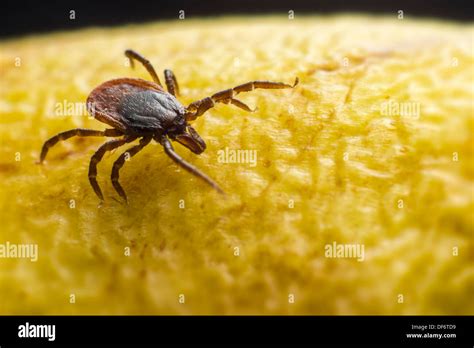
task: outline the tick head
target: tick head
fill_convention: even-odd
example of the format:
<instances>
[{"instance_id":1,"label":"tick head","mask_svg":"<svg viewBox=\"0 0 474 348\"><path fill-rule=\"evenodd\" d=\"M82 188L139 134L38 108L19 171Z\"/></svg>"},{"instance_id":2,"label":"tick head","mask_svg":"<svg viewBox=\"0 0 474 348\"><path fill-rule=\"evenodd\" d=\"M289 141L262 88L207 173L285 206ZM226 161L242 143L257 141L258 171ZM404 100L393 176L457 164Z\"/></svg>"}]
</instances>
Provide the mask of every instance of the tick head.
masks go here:
<instances>
[{"instance_id":1,"label":"tick head","mask_svg":"<svg viewBox=\"0 0 474 348\"><path fill-rule=\"evenodd\" d=\"M169 138L180 143L189 149L193 152L197 154L201 153L206 149L206 145L204 141L194 129L182 118L176 118L173 126L168 129L167 134Z\"/></svg>"},{"instance_id":2,"label":"tick head","mask_svg":"<svg viewBox=\"0 0 474 348\"><path fill-rule=\"evenodd\" d=\"M197 154L201 153L206 149L206 145L203 139L199 135L192 127L188 125L185 132L181 133L176 136L175 140L189 149L193 152Z\"/></svg>"}]
</instances>

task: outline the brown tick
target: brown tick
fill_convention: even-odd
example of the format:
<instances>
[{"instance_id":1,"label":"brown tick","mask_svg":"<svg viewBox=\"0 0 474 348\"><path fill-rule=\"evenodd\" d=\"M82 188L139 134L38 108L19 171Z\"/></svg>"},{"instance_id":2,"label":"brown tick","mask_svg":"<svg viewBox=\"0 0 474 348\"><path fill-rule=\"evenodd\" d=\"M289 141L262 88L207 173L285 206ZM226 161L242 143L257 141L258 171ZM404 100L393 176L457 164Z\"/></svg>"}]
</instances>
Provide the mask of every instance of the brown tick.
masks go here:
<instances>
[{"instance_id":1,"label":"brown tick","mask_svg":"<svg viewBox=\"0 0 474 348\"><path fill-rule=\"evenodd\" d=\"M120 155L113 165L111 180L115 189L126 202L128 198L119 182L119 172L125 161L139 152L153 139L162 145L166 154L174 161L183 168L206 182L219 192L223 192L214 181L195 167L184 160L175 152L170 140L178 142L197 154L202 153L206 148L206 144L189 123L205 113L217 103L232 104L249 112L253 111L245 104L239 100L234 98L238 93L251 91L257 88L268 89L274 89L293 88L298 84L298 77L292 85L279 82L261 81L253 81L225 90L216 93L211 96L191 103L188 107L184 107L176 98L179 94L179 87L175 76L171 70L164 70L165 80L168 92L165 91L151 63L145 58L133 50L126 50L125 55L129 58L132 68L135 60L142 63L155 82L134 78L121 78L108 81L95 88L87 98L87 109L94 118L112 127L103 131L79 128L59 133L45 142L40 155L40 164L44 161L49 149L59 141L68 139L74 136L93 136L120 137L103 144L92 156L89 167L89 180L97 196L103 201L103 195L96 178L97 174L97 165L101 160L105 153L140 138L139 143Z\"/></svg>"}]
</instances>

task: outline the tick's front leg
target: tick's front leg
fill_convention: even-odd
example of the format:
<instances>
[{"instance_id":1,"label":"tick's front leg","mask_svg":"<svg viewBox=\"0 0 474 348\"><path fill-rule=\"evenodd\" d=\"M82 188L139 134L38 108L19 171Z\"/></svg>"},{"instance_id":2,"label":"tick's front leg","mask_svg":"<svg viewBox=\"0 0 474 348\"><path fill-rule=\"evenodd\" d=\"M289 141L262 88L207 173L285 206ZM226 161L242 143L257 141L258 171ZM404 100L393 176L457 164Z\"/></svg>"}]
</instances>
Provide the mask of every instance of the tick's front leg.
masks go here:
<instances>
[{"instance_id":1,"label":"tick's front leg","mask_svg":"<svg viewBox=\"0 0 474 348\"><path fill-rule=\"evenodd\" d=\"M224 194L224 192L212 179L195 167L187 162L175 152L173 147L169 139L164 136L161 139L161 143L163 146L166 154L176 163L187 171L201 179L211 186L217 191L222 194Z\"/></svg>"},{"instance_id":2,"label":"tick's front leg","mask_svg":"<svg viewBox=\"0 0 474 348\"><path fill-rule=\"evenodd\" d=\"M203 114L218 102L223 103L231 103L234 105L247 111L254 111L241 101L233 97L242 92L248 92L257 89L280 89L293 88L298 84L299 80L297 77L293 85L286 84L281 82L263 81L253 81L225 90L218 92L211 96L191 103L187 108L187 112L185 116L187 121L192 121Z\"/></svg>"}]
</instances>

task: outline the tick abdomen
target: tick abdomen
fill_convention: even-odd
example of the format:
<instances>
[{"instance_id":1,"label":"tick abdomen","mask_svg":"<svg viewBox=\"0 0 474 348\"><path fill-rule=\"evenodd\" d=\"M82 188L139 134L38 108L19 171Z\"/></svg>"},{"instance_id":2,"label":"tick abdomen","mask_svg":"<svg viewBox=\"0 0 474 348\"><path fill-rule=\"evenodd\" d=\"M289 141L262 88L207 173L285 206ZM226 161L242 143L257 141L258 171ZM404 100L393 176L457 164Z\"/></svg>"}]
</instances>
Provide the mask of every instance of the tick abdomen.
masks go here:
<instances>
[{"instance_id":1,"label":"tick abdomen","mask_svg":"<svg viewBox=\"0 0 474 348\"><path fill-rule=\"evenodd\" d=\"M126 78L121 78L105 82L94 89L90 94L87 100L87 106L90 114L100 121L120 130L126 134L135 133L144 129L143 127L133 127L136 123L130 118L136 115L140 115L141 110L136 110L139 112L134 112L128 107L124 114L120 109L125 107L124 98L128 98L135 99L131 95L144 92L152 92L158 94L167 94L161 87L153 82L140 79ZM146 130L154 131L146 126ZM140 116L151 116L146 114Z\"/></svg>"},{"instance_id":2,"label":"tick abdomen","mask_svg":"<svg viewBox=\"0 0 474 348\"><path fill-rule=\"evenodd\" d=\"M185 111L183 106L179 103L175 97L168 93L162 93L149 90L145 90L125 95L122 99L118 107L118 111L122 117L123 122L129 129L138 130L158 129L157 130L165 129L173 125L173 121L178 115L183 115Z\"/></svg>"}]
</instances>

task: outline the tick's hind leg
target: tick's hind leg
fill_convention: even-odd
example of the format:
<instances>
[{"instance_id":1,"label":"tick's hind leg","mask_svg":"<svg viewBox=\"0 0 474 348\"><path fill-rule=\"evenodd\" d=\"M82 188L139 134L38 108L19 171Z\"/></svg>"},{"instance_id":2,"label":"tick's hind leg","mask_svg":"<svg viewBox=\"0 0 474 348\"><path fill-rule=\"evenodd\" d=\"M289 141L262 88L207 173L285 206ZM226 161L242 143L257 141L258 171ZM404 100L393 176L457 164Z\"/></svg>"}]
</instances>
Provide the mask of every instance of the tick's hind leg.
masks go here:
<instances>
[{"instance_id":1,"label":"tick's hind leg","mask_svg":"<svg viewBox=\"0 0 474 348\"><path fill-rule=\"evenodd\" d=\"M296 78L294 84L291 85L279 82L263 81L253 81L225 90L218 92L211 96L191 103L187 108L187 112L185 116L187 121L191 121L202 115L209 109L213 107L217 102L224 103L231 103L234 105L247 111L252 111L248 106L239 100L234 98L234 96L242 92L247 92L258 88L261 89L277 89L294 88L298 83L300 79Z\"/></svg>"},{"instance_id":2,"label":"tick's hind leg","mask_svg":"<svg viewBox=\"0 0 474 348\"><path fill-rule=\"evenodd\" d=\"M123 134L121 131L114 129L108 129L104 131L95 130L87 129L78 128L60 133L47 140L44 144L41 152L39 164L43 162L47 154L49 149L61 140L66 140L72 137L77 136L83 137L88 136L101 136L112 137L119 136Z\"/></svg>"},{"instance_id":3,"label":"tick's hind leg","mask_svg":"<svg viewBox=\"0 0 474 348\"><path fill-rule=\"evenodd\" d=\"M136 137L126 137L121 139L112 140L105 143L95 152L91 159L89 167L89 171L88 175L90 183L96 194L102 202L103 200L103 195L96 178L97 174L97 165L102 159L106 151L110 151L123 145L136 139Z\"/></svg>"},{"instance_id":4,"label":"tick's hind leg","mask_svg":"<svg viewBox=\"0 0 474 348\"><path fill-rule=\"evenodd\" d=\"M132 147L122 154L121 154L119 158L114 162L111 176L111 180L114 187L118 194L127 202L127 197L122 187L119 182L119 172L126 160L130 158L136 154L146 146L151 140L153 136L145 136L140 140L139 144Z\"/></svg>"},{"instance_id":5,"label":"tick's hind leg","mask_svg":"<svg viewBox=\"0 0 474 348\"><path fill-rule=\"evenodd\" d=\"M144 57L138 53L132 50L129 49L125 51L125 55L129 58L131 67L133 68L134 66L134 59L140 62L145 68L152 77L155 83L156 83L161 86L163 86L162 85L156 72L149 60L148 60Z\"/></svg>"},{"instance_id":6,"label":"tick's hind leg","mask_svg":"<svg viewBox=\"0 0 474 348\"><path fill-rule=\"evenodd\" d=\"M179 86L176 78L174 74L171 70L167 69L164 72L165 80L167 87L169 93L176 97L179 96Z\"/></svg>"}]
</instances>

